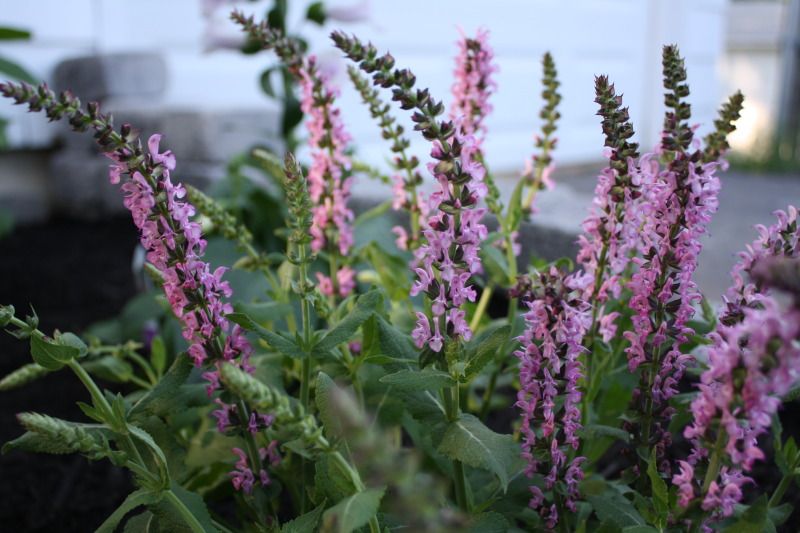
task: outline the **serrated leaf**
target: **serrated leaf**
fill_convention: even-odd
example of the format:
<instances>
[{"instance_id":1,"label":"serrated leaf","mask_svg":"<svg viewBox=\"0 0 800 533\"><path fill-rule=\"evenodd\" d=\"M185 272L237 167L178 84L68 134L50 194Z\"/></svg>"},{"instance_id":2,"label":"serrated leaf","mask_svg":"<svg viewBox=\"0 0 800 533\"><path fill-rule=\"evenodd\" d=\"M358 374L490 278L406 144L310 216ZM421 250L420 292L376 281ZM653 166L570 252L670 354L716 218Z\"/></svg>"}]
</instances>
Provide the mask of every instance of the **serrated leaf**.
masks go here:
<instances>
[{"instance_id":1,"label":"serrated leaf","mask_svg":"<svg viewBox=\"0 0 800 533\"><path fill-rule=\"evenodd\" d=\"M313 347L313 352L317 354L325 354L339 345L350 340L361 325L374 313L375 309L382 300L382 296L380 292L376 290L371 290L357 299L355 307L348 315L325 334Z\"/></svg>"},{"instance_id":2,"label":"serrated leaf","mask_svg":"<svg viewBox=\"0 0 800 533\"><path fill-rule=\"evenodd\" d=\"M157 385L141 398L130 410L129 417L134 420L149 413L161 416L185 407L175 400L185 392L181 389L188 377L192 367L187 354L180 354L160 380Z\"/></svg>"},{"instance_id":3,"label":"serrated leaf","mask_svg":"<svg viewBox=\"0 0 800 533\"><path fill-rule=\"evenodd\" d=\"M226 315L227 319L237 324L243 328L254 333L265 340L273 348L284 355L293 358L300 359L305 358L307 354L295 341L282 336L259 325L248 316L240 313L233 313Z\"/></svg>"},{"instance_id":4,"label":"serrated leaf","mask_svg":"<svg viewBox=\"0 0 800 533\"><path fill-rule=\"evenodd\" d=\"M31 355L36 363L49 370L57 370L63 367L69 361L78 356L79 352L78 348L70 346L58 344L57 342L43 338L40 334L34 334L30 338Z\"/></svg>"},{"instance_id":5,"label":"serrated leaf","mask_svg":"<svg viewBox=\"0 0 800 533\"><path fill-rule=\"evenodd\" d=\"M421 370L403 370L381 377L379 381L385 384L394 386L399 390L415 391L424 390L438 390L444 387L449 387L455 385L456 381L446 372L429 368Z\"/></svg>"},{"instance_id":6,"label":"serrated leaf","mask_svg":"<svg viewBox=\"0 0 800 533\"><path fill-rule=\"evenodd\" d=\"M396 358L412 361L417 358L417 352L413 345L410 337L402 333L389 323L382 317L376 316L377 322L378 343L381 353Z\"/></svg>"},{"instance_id":7,"label":"serrated leaf","mask_svg":"<svg viewBox=\"0 0 800 533\"><path fill-rule=\"evenodd\" d=\"M320 372L317 377L315 398L315 402L319 413L319 417L323 424L327 433L332 436L341 437L343 432L341 421L336 411L332 395L336 393L338 388L334 381L324 372Z\"/></svg>"},{"instance_id":8,"label":"serrated leaf","mask_svg":"<svg viewBox=\"0 0 800 533\"><path fill-rule=\"evenodd\" d=\"M762 494L756 501L745 510L737 520L723 530L724 533L761 533L766 530L768 521L768 503L766 495Z\"/></svg>"},{"instance_id":9,"label":"serrated leaf","mask_svg":"<svg viewBox=\"0 0 800 533\"><path fill-rule=\"evenodd\" d=\"M471 466L487 470L493 473L497 476L504 491L507 489L510 478L523 466L519 455L520 451L518 444L514 443L511 435L498 434L488 428L477 418L469 414L463 414L459 420L449 423L437 449L442 454Z\"/></svg>"},{"instance_id":10,"label":"serrated leaf","mask_svg":"<svg viewBox=\"0 0 800 533\"><path fill-rule=\"evenodd\" d=\"M478 375L485 366L494 359L497 352L503 345L507 339L511 329L509 325L505 325L494 330L476 347L472 350L472 355L468 357L467 364L465 372L467 381Z\"/></svg>"},{"instance_id":11,"label":"serrated leaf","mask_svg":"<svg viewBox=\"0 0 800 533\"><path fill-rule=\"evenodd\" d=\"M139 489L129 494L119 507L98 527L95 533L113 533L122 519L131 511L140 506L147 505L151 505L158 502L162 497L162 493L155 493L149 490Z\"/></svg>"},{"instance_id":12,"label":"serrated leaf","mask_svg":"<svg viewBox=\"0 0 800 533\"><path fill-rule=\"evenodd\" d=\"M347 497L357 491L349 474L337 462L333 460L327 455L322 455L314 464L315 469L314 484L315 491L317 492L315 500L327 499L330 501L339 501Z\"/></svg>"},{"instance_id":13,"label":"serrated leaf","mask_svg":"<svg viewBox=\"0 0 800 533\"><path fill-rule=\"evenodd\" d=\"M611 522L622 528L633 526L641 526L646 525L644 520L632 504L626 499L620 495L612 493L605 493L600 495L587 497L601 522Z\"/></svg>"},{"instance_id":14,"label":"serrated leaf","mask_svg":"<svg viewBox=\"0 0 800 533\"><path fill-rule=\"evenodd\" d=\"M669 494L667 486L665 482L660 476L656 464L656 451L654 447L651 452L651 456L648 462L647 473L651 483L652 497L653 504L658 517L658 525L663 527L666 523L669 512Z\"/></svg>"},{"instance_id":15,"label":"serrated leaf","mask_svg":"<svg viewBox=\"0 0 800 533\"><path fill-rule=\"evenodd\" d=\"M205 533L215 533L219 530L214 526L213 521L201 496L193 492L187 490L178 484L172 482L171 489L172 493L175 495L189 512L196 525L200 526ZM188 518L181 515L185 523Z\"/></svg>"},{"instance_id":16,"label":"serrated leaf","mask_svg":"<svg viewBox=\"0 0 800 533\"><path fill-rule=\"evenodd\" d=\"M328 531L336 531L340 533L349 533L367 524L377 513L384 493L384 489L369 489L354 494L344 499L326 511L323 516L323 527Z\"/></svg>"},{"instance_id":17,"label":"serrated leaf","mask_svg":"<svg viewBox=\"0 0 800 533\"><path fill-rule=\"evenodd\" d=\"M316 531L324 510L325 505L324 502L312 510L288 522L281 526L281 533L308 533Z\"/></svg>"}]
</instances>

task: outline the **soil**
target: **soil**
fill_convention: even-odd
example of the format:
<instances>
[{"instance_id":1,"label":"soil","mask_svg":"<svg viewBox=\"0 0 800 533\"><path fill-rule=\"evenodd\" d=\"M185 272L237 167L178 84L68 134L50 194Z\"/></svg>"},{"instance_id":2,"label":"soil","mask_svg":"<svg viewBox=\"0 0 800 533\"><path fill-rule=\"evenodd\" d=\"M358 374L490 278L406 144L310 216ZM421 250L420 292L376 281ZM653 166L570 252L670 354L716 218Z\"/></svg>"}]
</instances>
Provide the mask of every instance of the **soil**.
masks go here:
<instances>
[{"instance_id":1,"label":"soil","mask_svg":"<svg viewBox=\"0 0 800 533\"><path fill-rule=\"evenodd\" d=\"M94 322L117 314L135 291L130 265L137 235L129 218L122 217L98 222L82 222L60 219L42 225L22 227L0 241L0 303L14 305L19 315L29 312L31 304L40 318L40 328L48 333L55 329L79 332ZM127 472L106 462L92 462L75 455L57 456L13 451L0 457L0 530L12 532L83 532L95 530L133 489ZM51 374L20 389L0 393L0 442L11 440L23 432L15 418L16 412L35 411L70 420L85 420L75 401L89 401L85 389L70 372L62 371ZM4 375L30 361L27 343L2 333L0 337L0 375Z\"/></svg>"},{"instance_id":2,"label":"soil","mask_svg":"<svg viewBox=\"0 0 800 533\"><path fill-rule=\"evenodd\" d=\"M48 333L55 329L80 332L94 322L116 315L136 292L130 266L137 235L128 217L121 217L98 222L57 219L41 225L22 227L0 241L0 304L12 304L22 315L33 306L40 318L40 328ZM0 530L18 532L81 532L94 530L111 514L133 488L127 472L104 462L90 462L78 455L57 456L14 451L0 457ZM18 412L35 411L70 420L85 420L75 402L88 400L85 390L70 372L56 372L18 390L0 393L0 443L13 439L23 432L14 417ZM27 343L0 333L0 377L30 361ZM780 478L776 468L768 461L759 463L753 476L759 489L770 493ZM792 402L781 411L785 437L800 437L800 402ZM495 429L506 431L517 415L512 407L493 416ZM505 314L507 302L499 295L491 301L490 314L501 317ZM796 512L778 531L796 531L800 513ZM784 500L797 506L800 501L800 491L792 485ZM768 457L772 457L768 436L762 440ZM513 397L513 389L497 391ZM752 499L751 487L745 499Z\"/></svg>"}]
</instances>

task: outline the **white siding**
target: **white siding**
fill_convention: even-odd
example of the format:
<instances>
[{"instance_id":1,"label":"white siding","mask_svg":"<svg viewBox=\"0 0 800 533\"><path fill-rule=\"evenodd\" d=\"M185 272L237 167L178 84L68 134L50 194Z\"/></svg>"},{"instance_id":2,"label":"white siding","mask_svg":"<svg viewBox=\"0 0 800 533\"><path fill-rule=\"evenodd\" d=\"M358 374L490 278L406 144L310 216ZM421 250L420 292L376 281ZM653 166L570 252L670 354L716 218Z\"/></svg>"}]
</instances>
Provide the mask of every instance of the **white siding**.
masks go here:
<instances>
[{"instance_id":1,"label":"white siding","mask_svg":"<svg viewBox=\"0 0 800 533\"><path fill-rule=\"evenodd\" d=\"M540 55L548 49L555 56L562 84L563 103L558 158L561 165L599 159L602 146L593 94L594 74L608 73L624 96L645 147L654 144L661 123L660 50L662 44L677 41L687 59L696 120L709 124L721 97L719 80L726 0L418 0L371 0L371 21L342 27L372 41L382 50L391 50L400 65L411 67L421 84L428 85L436 97L448 100L458 24L468 33L483 25L489 29L501 71L498 75L499 89L493 100L495 111L488 123L491 132L485 148L495 170L516 170L532 150L532 137L538 126ZM20 61L46 80L59 60L93 52L161 51L167 59L170 77L164 104L178 107L255 108L271 105L258 91L258 73L273 59L265 54L246 58L233 51L203 53L204 24L199 0L33 0L9 3L3 11L2 22L31 28L36 36L32 43L2 45L0 53ZM322 58L340 62L344 114L364 159L379 164L388 153L372 122L344 78L344 64L327 44L327 30L306 23L303 29ZM10 136L16 146L48 144L51 132L38 117L29 117L1 102L0 115L14 115ZM304 3L292 2L294 19L302 17ZM349 5L360 0L344 0L330 3ZM243 8L253 12L258 6L243 4Z\"/></svg>"}]
</instances>

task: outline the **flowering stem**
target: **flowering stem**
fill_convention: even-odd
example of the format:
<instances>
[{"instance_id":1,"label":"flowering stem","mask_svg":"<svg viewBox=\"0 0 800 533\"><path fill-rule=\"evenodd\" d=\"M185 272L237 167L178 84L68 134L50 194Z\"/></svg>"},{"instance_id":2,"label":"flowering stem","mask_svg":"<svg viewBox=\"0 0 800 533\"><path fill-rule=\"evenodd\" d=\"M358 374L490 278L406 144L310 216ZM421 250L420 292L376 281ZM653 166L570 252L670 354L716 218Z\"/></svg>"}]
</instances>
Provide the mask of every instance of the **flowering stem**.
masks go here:
<instances>
[{"instance_id":1,"label":"flowering stem","mask_svg":"<svg viewBox=\"0 0 800 533\"><path fill-rule=\"evenodd\" d=\"M725 442L725 437L726 433L720 427L717 437L703 484L701 491L701 495L705 495L707 492L711 484L718 476L721 465L721 461L722 449Z\"/></svg>"}]
</instances>

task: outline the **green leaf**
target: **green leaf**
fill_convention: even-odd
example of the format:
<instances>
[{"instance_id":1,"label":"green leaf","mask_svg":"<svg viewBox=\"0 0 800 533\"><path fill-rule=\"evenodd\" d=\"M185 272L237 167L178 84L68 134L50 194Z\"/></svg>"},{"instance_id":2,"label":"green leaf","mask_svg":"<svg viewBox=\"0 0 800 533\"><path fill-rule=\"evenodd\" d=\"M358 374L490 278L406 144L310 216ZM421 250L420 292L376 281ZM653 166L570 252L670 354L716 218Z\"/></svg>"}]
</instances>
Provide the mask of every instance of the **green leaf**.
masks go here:
<instances>
[{"instance_id":1,"label":"green leaf","mask_svg":"<svg viewBox=\"0 0 800 533\"><path fill-rule=\"evenodd\" d=\"M651 483L652 497L653 504L658 517L658 524L661 528L666 525L669 512L669 494L667 486L665 482L660 476L656 464L656 451L654 447L651 452L651 456L648 462L647 473Z\"/></svg>"},{"instance_id":2,"label":"green leaf","mask_svg":"<svg viewBox=\"0 0 800 533\"><path fill-rule=\"evenodd\" d=\"M269 302L249 303L239 303L235 305L236 312L244 314L257 323L272 322L276 322L284 319L295 311L291 305L284 302L278 302L273 301Z\"/></svg>"},{"instance_id":3,"label":"green leaf","mask_svg":"<svg viewBox=\"0 0 800 533\"><path fill-rule=\"evenodd\" d=\"M16 63L7 59L0 57L0 73L6 77L32 84L38 84L39 80L23 67Z\"/></svg>"},{"instance_id":4,"label":"green leaf","mask_svg":"<svg viewBox=\"0 0 800 533\"><path fill-rule=\"evenodd\" d=\"M80 352L78 348L71 346L59 344L55 341L46 339L39 334L33 334L30 339L31 353L35 362L41 366L49 370L59 370L64 364L78 356Z\"/></svg>"},{"instance_id":5,"label":"green leaf","mask_svg":"<svg viewBox=\"0 0 800 533\"><path fill-rule=\"evenodd\" d=\"M392 206L392 200L388 200L360 214L353 223L353 227L357 227L372 220L381 216L390 210Z\"/></svg>"},{"instance_id":6,"label":"green leaf","mask_svg":"<svg viewBox=\"0 0 800 533\"><path fill-rule=\"evenodd\" d=\"M643 525L637 525L635 526L629 526L622 529L622 533L659 533L660 530L655 528L651 526Z\"/></svg>"},{"instance_id":7,"label":"green leaf","mask_svg":"<svg viewBox=\"0 0 800 533\"><path fill-rule=\"evenodd\" d=\"M141 398L131 409L129 413L130 419L134 421L149 414L153 414L162 417L169 413L184 409L185 405L176 400L185 393L183 387L193 366L186 354L180 354L160 380L157 385Z\"/></svg>"},{"instance_id":8,"label":"green leaf","mask_svg":"<svg viewBox=\"0 0 800 533\"><path fill-rule=\"evenodd\" d=\"M753 504L748 507L736 521L723 530L724 533L761 533L766 530L768 521L768 503L766 495L762 494Z\"/></svg>"},{"instance_id":9,"label":"green leaf","mask_svg":"<svg viewBox=\"0 0 800 533\"><path fill-rule=\"evenodd\" d=\"M480 254L483 264L486 268L491 280L498 285L506 285L510 278L510 272L508 263L505 255L501 250L494 246L485 245L481 247Z\"/></svg>"},{"instance_id":10,"label":"green leaf","mask_svg":"<svg viewBox=\"0 0 800 533\"><path fill-rule=\"evenodd\" d=\"M323 2L317 1L309 5L306 14L306 19L317 24L321 26L324 25L326 19L326 15Z\"/></svg>"},{"instance_id":11,"label":"green leaf","mask_svg":"<svg viewBox=\"0 0 800 533\"><path fill-rule=\"evenodd\" d=\"M367 524L371 518L375 516L378 511L381 499L384 493L384 489L369 489L354 494L344 499L326 511L323 516L323 527L325 531L336 531L340 533L349 533Z\"/></svg>"},{"instance_id":12,"label":"green leaf","mask_svg":"<svg viewBox=\"0 0 800 533\"><path fill-rule=\"evenodd\" d=\"M382 354L395 358L411 361L416 360L418 354L409 336L402 333L389 323L382 317L376 315L377 323L378 345Z\"/></svg>"},{"instance_id":13,"label":"green leaf","mask_svg":"<svg viewBox=\"0 0 800 533\"><path fill-rule=\"evenodd\" d=\"M374 312L376 308L382 301L382 296L379 290L371 290L357 299L354 309L342 320L330 330L317 342L313 348L313 352L321 355L330 351L340 344L350 340L358 329Z\"/></svg>"},{"instance_id":14,"label":"green leaf","mask_svg":"<svg viewBox=\"0 0 800 533\"><path fill-rule=\"evenodd\" d=\"M343 434L341 420L336 411L332 395L338 393L338 387L330 377L322 371L317 376L315 399L316 406L319 411L319 416L328 434L332 436L341 437Z\"/></svg>"},{"instance_id":15,"label":"green leaf","mask_svg":"<svg viewBox=\"0 0 800 533\"><path fill-rule=\"evenodd\" d=\"M160 335L153 338L150 349L151 354L150 355L151 365L158 376L162 376L166 367L167 356L166 349L163 339Z\"/></svg>"},{"instance_id":16,"label":"green leaf","mask_svg":"<svg viewBox=\"0 0 800 533\"><path fill-rule=\"evenodd\" d=\"M84 369L99 378L107 381L118 382L128 382L133 374L133 368L128 362L120 359L112 355L108 355L83 363Z\"/></svg>"},{"instance_id":17,"label":"green leaf","mask_svg":"<svg viewBox=\"0 0 800 533\"><path fill-rule=\"evenodd\" d=\"M478 375L485 366L494 359L497 352L503 345L507 339L511 329L509 325L505 325L494 330L476 347L472 350L472 354L468 354L467 364L465 372L467 381Z\"/></svg>"},{"instance_id":18,"label":"green leaf","mask_svg":"<svg viewBox=\"0 0 800 533\"><path fill-rule=\"evenodd\" d=\"M324 502L312 510L288 522L281 526L281 533L308 533L316 531L325 506Z\"/></svg>"},{"instance_id":19,"label":"green leaf","mask_svg":"<svg viewBox=\"0 0 800 533\"><path fill-rule=\"evenodd\" d=\"M446 372L429 368L422 370L403 370L381 377L379 381L382 383L395 386L398 390L436 390L455 385L456 381Z\"/></svg>"},{"instance_id":20,"label":"green leaf","mask_svg":"<svg viewBox=\"0 0 800 533\"><path fill-rule=\"evenodd\" d=\"M60 345L73 347L77 349L78 353L77 357L82 358L88 354L88 346L78 336L70 332L66 332L56 335L55 341Z\"/></svg>"},{"instance_id":21,"label":"green leaf","mask_svg":"<svg viewBox=\"0 0 800 533\"><path fill-rule=\"evenodd\" d=\"M506 219L506 223L505 227L510 231L517 230L522 219L522 193L525 182L525 180L518 180L517 184L513 191L509 201L509 207Z\"/></svg>"},{"instance_id":22,"label":"green leaf","mask_svg":"<svg viewBox=\"0 0 800 533\"><path fill-rule=\"evenodd\" d=\"M278 69L278 67L270 67L262 72L260 79L260 84L262 89L265 94L271 98L275 98L276 94L273 87L271 77L272 77L272 73Z\"/></svg>"},{"instance_id":23,"label":"green leaf","mask_svg":"<svg viewBox=\"0 0 800 533\"><path fill-rule=\"evenodd\" d=\"M31 38L31 31L22 29L2 26L4 27L0 27L0 40L27 40Z\"/></svg>"},{"instance_id":24,"label":"green leaf","mask_svg":"<svg viewBox=\"0 0 800 533\"><path fill-rule=\"evenodd\" d=\"M129 494L119 507L98 527L95 533L113 533L122 519L130 512L136 508L143 505L151 505L158 502L162 498L162 494L143 489L139 489Z\"/></svg>"},{"instance_id":25,"label":"green leaf","mask_svg":"<svg viewBox=\"0 0 800 533\"><path fill-rule=\"evenodd\" d=\"M601 522L612 522L621 528L633 526L642 526L646 525L644 520L632 504L632 503L619 494L607 492L600 495L592 496L587 496L587 498L592 505L597 515Z\"/></svg>"},{"instance_id":26,"label":"green leaf","mask_svg":"<svg viewBox=\"0 0 800 533\"><path fill-rule=\"evenodd\" d=\"M775 507L768 507L768 516L771 521L776 525L782 525L791 515L794 510L792 504L788 503L781 504Z\"/></svg>"},{"instance_id":27,"label":"green leaf","mask_svg":"<svg viewBox=\"0 0 800 533\"><path fill-rule=\"evenodd\" d=\"M315 469L314 484L314 488L316 492L315 501L326 499L330 501L339 501L353 494L356 489L348 472L346 472L338 462L331 459L328 453L321 456L314 464Z\"/></svg>"},{"instance_id":28,"label":"green leaf","mask_svg":"<svg viewBox=\"0 0 800 533\"><path fill-rule=\"evenodd\" d=\"M170 488L172 492L188 511L191 515L193 520L207 533L215 533L219 530L214 526L213 521L201 496L185 489L177 483L172 483ZM186 518L181 515L185 522ZM171 501L171 506L174 507Z\"/></svg>"},{"instance_id":29,"label":"green leaf","mask_svg":"<svg viewBox=\"0 0 800 533\"><path fill-rule=\"evenodd\" d=\"M294 129L303 119L303 112L299 101L290 93L284 97L283 115L282 118L282 136L285 138L289 136Z\"/></svg>"},{"instance_id":30,"label":"green leaf","mask_svg":"<svg viewBox=\"0 0 800 533\"><path fill-rule=\"evenodd\" d=\"M497 512L484 512L473 517L469 528L469 532L474 533L507 533L509 530L511 525L507 519L501 514Z\"/></svg>"},{"instance_id":31,"label":"green leaf","mask_svg":"<svg viewBox=\"0 0 800 533\"><path fill-rule=\"evenodd\" d=\"M479 419L470 414L463 414L459 420L449 423L438 447L439 452L453 459L458 460L468 465L490 471L497 476L504 491L506 490L510 479L522 466L522 462L519 456L519 445L513 442L512 436L495 433L484 425Z\"/></svg>"},{"instance_id":32,"label":"green leaf","mask_svg":"<svg viewBox=\"0 0 800 533\"><path fill-rule=\"evenodd\" d=\"M265 340L273 348L279 352L289 357L299 359L305 358L307 355L305 351L293 341L263 327L252 320L249 316L239 313L226 314L226 318L247 330L253 332Z\"/></svg>"}]
</instances>

